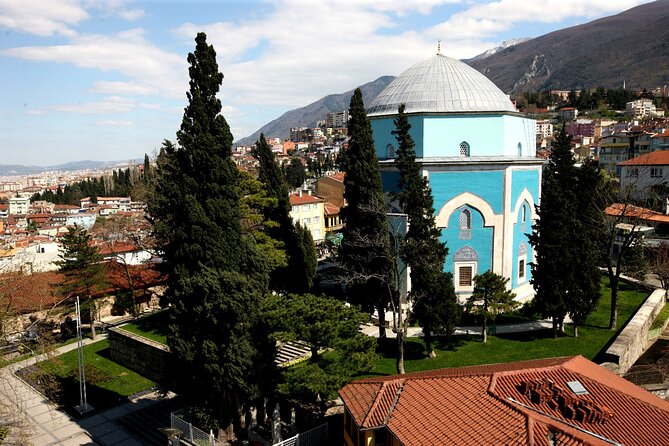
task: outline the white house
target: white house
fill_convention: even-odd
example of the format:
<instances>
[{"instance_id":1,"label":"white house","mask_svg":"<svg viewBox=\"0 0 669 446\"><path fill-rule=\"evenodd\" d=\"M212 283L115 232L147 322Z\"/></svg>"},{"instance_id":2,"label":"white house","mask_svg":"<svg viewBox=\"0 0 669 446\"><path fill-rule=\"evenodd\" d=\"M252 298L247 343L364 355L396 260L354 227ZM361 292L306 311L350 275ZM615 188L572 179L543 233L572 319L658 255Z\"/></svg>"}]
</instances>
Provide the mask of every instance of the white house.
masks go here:
<instances>
[{"instance_id":1,"label":"white house","mask_svg":"<svg viewBox=\"0 0 669 446\"><path fill-rule=\"evenodd\" d=\"M646 196L652 187L669 182L669 151L665 150L661 150L648 153L635 158L618 163L617 165L620 169L620 185L622 190L630 193L632 197L639 198Z\"/></svg>"},{"instance_id":2,"label":"white house","mask_svg":"<svg viewBox=\"0 0 669 446\"><path fill-rule=\"evenodd\" d=\"M325 232L324 209L324 199L316 196L311 195L310 191L305 193L301 190L296 194L291 194L290 197L291 212L290 213L291 217L295 223L300 223L303 227L307 227L310 231L315 242L318 243L324 239Z\"/></svg>"}]
</instances>

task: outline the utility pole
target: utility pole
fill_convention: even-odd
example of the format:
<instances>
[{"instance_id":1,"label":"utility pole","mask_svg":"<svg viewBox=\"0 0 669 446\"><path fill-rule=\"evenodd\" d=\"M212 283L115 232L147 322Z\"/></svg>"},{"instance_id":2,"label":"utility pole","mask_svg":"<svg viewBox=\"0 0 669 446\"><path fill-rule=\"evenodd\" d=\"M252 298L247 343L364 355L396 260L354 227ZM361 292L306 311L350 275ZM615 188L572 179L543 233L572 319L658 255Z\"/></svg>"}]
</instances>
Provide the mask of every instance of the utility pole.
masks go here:
<instances>
[{"instance_id":1,"label":"utility pole","mask_svg":"<svg viewBox=\"0 0 669 446\"><path fill-rule=\"evenodd\" d=\"M80 403L76 408L81 415L94 409L87 402L85 375L85 370L83 344L81 326L81 317L79 296L77 296L75 302L77 341L77 351L78 357L79 379Z\"/></svg>"}]
</instances>

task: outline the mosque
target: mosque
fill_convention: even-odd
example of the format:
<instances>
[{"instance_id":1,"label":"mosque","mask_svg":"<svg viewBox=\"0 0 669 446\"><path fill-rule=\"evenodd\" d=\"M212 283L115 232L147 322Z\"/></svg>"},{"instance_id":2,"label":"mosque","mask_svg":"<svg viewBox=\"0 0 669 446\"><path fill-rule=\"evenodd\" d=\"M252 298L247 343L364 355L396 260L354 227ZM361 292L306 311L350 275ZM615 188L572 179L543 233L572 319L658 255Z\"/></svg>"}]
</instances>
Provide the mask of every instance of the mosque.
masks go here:
<instances>
[{"instance_id":1,"label":"mosque","mask_svg":"<svg viewBox=\"0 0 669 446\"><path fill-rule=\"evenodd\" d=\"M490 270L507 278L517 300L525 301L534 295L529 264L534 256L527 235L531 230L540 194L543 161L535 157L535 121L520 114L507 96L486 77L466 64L437 52L436 56L414 65L392 81L368 107L368 115L373 131L376 153L379 160L384 192L397 191L398 172L394 160L397 142L392 132L399 105L404 104L422 173L429 181L434 197L436 223L449 250L443 271L453 272L455 290L462 303L474 290L473 276Z\"/></svg>"}]
</instances>

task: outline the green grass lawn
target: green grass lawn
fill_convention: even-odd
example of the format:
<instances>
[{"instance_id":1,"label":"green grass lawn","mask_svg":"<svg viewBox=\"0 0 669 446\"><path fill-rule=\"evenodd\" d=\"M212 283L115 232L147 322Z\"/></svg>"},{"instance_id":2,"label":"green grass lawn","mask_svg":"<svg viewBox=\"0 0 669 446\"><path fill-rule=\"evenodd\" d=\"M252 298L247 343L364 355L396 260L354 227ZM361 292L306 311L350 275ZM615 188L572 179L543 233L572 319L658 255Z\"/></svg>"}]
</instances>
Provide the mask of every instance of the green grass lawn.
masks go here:
<instances>
[{"instance_id":1,"label":"green grass lawn","mask_svg":"<svg viewBox=\"0 0 669 446\"><path fill-rule=\"evenodd\" d=\"M122 329L165 345L167 345L166 337L167 335L168 313L166 310L161 311L126 324L120 327Z\"/></svg>"},{"instance_id":2,"label":"green grass lawn","mask_svg":"<svg viewBox=\"0 0 669 446\"><path fill-rule=\"evenodd\" d=\"M88 401L95 409L100 409L114 405L132 395L153 387L155 383L120 365L109 359L109 345L107 340L103 340L84 347L84 356ZM56 403L66 407L73 406L79 403L79 391L77 349L41 362L34 366L26 367L20 371L20 375L27 381L38 388ZM41 386L46 382L46 387Z\"/></svg>"},{"instance_id":3,"label":"green grass lawn","mask_svg":"<svg viewBox=\"0 0 669 446\"><path fill-rule=\"evenodd\" d=\"M603 349L609 345L616 332L608 330L610 307L610 291L607 278L602 278L601 299L595 311L588 318L585 325L579 328L579 338L573 338L573 328L568 325L565 329L565 336L553 339L551 330L495 336L489 336L486 344L482 343L479 336L469 338L455 337L451 346L445 339L438 339L435 344L437 357L427 359L422 338L408 338L405 351L405 370L411 372L441 368L504 362L550 357L581 355L593 361ZM638 289L633 285L621 283L619 290L619 327L623 326L649 294L646 290ZM374 375L396 374L395 362L394 340L390 340L388 348L384 348L384 354L376 363L370 374Z\"/></svg>"}]
</instances>

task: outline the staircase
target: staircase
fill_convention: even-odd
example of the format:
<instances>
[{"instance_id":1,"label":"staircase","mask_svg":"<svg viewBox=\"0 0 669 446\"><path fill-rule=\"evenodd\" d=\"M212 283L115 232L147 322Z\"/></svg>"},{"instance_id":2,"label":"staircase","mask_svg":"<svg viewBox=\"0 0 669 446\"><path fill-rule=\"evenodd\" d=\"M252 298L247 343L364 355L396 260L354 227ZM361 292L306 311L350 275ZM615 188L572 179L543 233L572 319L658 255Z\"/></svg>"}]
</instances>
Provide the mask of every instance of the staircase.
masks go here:
<instances>
[{"instance_id":1,"label":"staircase","mask_svg":"<svg viewBox=\"0 0 669 446\"><path fill-rule=\"evenodd\" d=\"M122 426L138 440L145 445L149 445L164 446L167 442L167 438L165 434L158 429L163 428L170 427L170 413L180 409L181 405L177 398L172 398L151 405L143 409L137 410L126 415L115 421Z\"/></svg>"},{"instance_id":2,"label":"staircase","mask_svg":"<svg viewBox=\"0 0 669 446\"><path fill-rule=\"evenodd\" d=\"M279 344L277 355L274 362L280 367L285 367L293 363L307 358L311 356L311 353L308 344L298 341L292 341Z\"/></svg>"}]
</instances>

